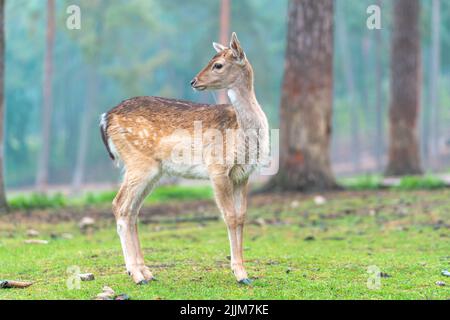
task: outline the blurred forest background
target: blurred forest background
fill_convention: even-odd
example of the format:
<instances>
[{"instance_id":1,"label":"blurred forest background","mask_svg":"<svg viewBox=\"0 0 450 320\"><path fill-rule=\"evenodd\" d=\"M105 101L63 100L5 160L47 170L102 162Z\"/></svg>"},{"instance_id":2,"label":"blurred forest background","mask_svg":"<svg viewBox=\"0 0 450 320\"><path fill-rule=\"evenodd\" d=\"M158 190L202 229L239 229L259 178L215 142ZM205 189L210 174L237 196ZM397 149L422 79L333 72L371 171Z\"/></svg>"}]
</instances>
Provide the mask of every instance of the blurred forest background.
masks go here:
<instances>
[{"instance_id":1,"label":"blurred forest background","mask_svg":"<svg viewBox=\"0 0 450 320\"><path fill-rule=\"evenodd\" d=\"M5 182L8 190L66 184L76 190L85 184L116 183L121 173L112 164L106 153L98 132L99 115L130 96L152 95L215 103L217 97L210 93L193 92L188 83L214 54L211 42L221 40L220 29L228 24L227 39L231 31L236 31L255 70L255 87L258 100L267 114L272 128L279 128L279 114L286 45L288 1L256 0L228 1L230 12L224 14L223 1L133 0L60 0L56 1L32 0L5 1L5 124L4 149ZM335 175L339 177L371 173L383 173L387 164L389 121L390 60L393 11L393 2L388 0L336 0L334 5L333 100L331 163ZM441 53L450 52L450 1L422 0L421 4L420 21L422 64L422 93L418 124L422 167L425 172L449 172L450 161L450 55ZM373 4L381 6L382 30L370 30L366 27L367 7ZM81 30L70 30L66 27L67 7L74 4L81 7ZM54 25L48 20L54 14ZM41 154L48 148L48 156Z\"/></svg>"}]
</instances>

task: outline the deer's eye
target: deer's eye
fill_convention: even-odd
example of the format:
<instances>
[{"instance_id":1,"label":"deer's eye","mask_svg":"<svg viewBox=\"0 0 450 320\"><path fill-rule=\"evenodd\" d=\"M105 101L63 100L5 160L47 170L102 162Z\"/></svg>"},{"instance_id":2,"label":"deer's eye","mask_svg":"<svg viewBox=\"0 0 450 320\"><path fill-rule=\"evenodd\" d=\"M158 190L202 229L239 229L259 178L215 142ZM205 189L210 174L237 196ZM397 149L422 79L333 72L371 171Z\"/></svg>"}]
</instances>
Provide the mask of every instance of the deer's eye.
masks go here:
<instances>
[{"instance_id":1,"label":"deer's eye","mask_svg":"<svg viewBox=\"0 0 450 320\"><path fill-rule=\"evenodd\" d=\"M220 69L224 66L220 63L216 63L213 65L213 69Z\"/></svg>"}]
</instances>

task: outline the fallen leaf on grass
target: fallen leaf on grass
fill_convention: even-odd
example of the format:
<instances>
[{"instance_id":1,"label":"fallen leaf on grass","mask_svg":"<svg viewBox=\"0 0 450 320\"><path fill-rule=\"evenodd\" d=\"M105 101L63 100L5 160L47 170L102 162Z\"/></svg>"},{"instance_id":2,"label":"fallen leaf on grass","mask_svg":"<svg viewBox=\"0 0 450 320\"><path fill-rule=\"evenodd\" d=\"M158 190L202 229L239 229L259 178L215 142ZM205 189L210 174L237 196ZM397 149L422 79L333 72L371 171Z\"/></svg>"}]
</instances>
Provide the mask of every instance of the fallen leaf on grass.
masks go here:
<instances>
[{"instance_id":1,"label":"fallen leaf on grass","mask_svg":"<svg viewBox=\"0 0 450 320\"><path fill-rule=\"evenodd\" d=\"M27 229L27 236L30 237L37 237L39 236L39 232L38 231L33 229L29 229L28 231Z\"/></svg>"},{"instance_id":2,"label":"fallen leaf on grass","mask_svg":"<svg viewBox=\"0 0 450 320\"><path fill-rule=\"evenodd\" d=\"M345 237L333 236L331 237L326 237L322 239L326 240L341 241L346 240L346 238Z\"/></svg>"},{"instance_id":3,"label":"fallen leaf on grass","mask_svg":"<svg viewBox=\"0 0 450 320\"><path fill-rule=\"evenodd\" d=\"M300 204L299 201L295 200L293 201L292 201L290 205L291 205L292 208L297 208L299 205Z\"/></svg>"},{"instance_id":4,"label":"fallen leaf on grass","mask_svg":"<svg viewBox=\"0 0 450 320\"><path fill-rule=\"evenodd\" d=\"M21 289L26 288L32 285L34 283L30 282L17 281L5 280L0 280L0 289L9 288L19 288Z\"/></svg>"},{"instance_id":5,"label":"fallen leaf on grass","mask_svg":"<svg viewBox=\"0 0 450 320\"><path fill-rule=\"evenodd\" d=\"M441 274L442 272L442 275L449 277L450 277L450 272L447 270L442 270Z\"/></svg>"},{"instance_id":6,"label":"fallen leaf on grass","mask_svg":"<svg viewBox=\"0 0 450 320\"><path fill-rule=\"evenodd\" d=\"M122 294L116 295L115 291L111 288L107 286L104 286L103 288L103 292L102 292L96 296L97 297L93 300L121 300L119 301L126 300L130 300L130 297L126 294Z\"/></svg>"},{"instance_id":7,"label":"fallen leaf on grass","mask_svg":"<svg viewBox=\"0 0 450 320\"><path fill-rule=\"evenodd\" d=\"M89 217L84 217L80 220L79 225L79 227L82 233L92 233L93 230L95 226L95 221L93 218Z\"/></svg>"},{"instance_id":8,"label":"fallen leaf on grass","mask_svg":"<svg viewBox=\"0 0 450 320\"><path fill-rule=\"evenodd\" d=\"M252 224L262 227L266 225L267 224L265 220L266 219L260 218L257 219L253 221L251 221L251 225Z\"/></svg>"},{"instance_id":9,"label":"fallen leaf on grass","mask_svg":"<svg viewBox=\"0 0 450 320\"><path fill-rule=\"evenodd\" d=\"M60 239L64 239L67 240L73 239L73 235L69 233L64 233L60 234L56 233L51 233L50 235L51 239L56 239L56 240Z\"/></svg>"},{"instance_id":10,"label":"fallen leaf on grass","mask_svg":"<svg viewBox=\"0 0 450 320\"><path fill-rule=\"evenodd\" d=\"M441 281L436 281L435 285L436 284L438 286L446 286L445 282Z\"/></svg>"},{"instance_id":11,"label":"fallen leaf on grass","mask_svg":"<svg viewBox=\"0 0 450 320\"><path fill-rule=\"evenodd\" d=\"M90 273L86 273L84 274L80 274L78 275L81 281L91 281L95 280L95 278L94 274Z\"/></svg>"},{"instance_id":12,"label":"fallen leaf on grass","mask_svg":"<svg viewBox=\"0 0 450 320\"><path fill-rule=\"evenodd\" d=\"M325 204L327 200L326 199L325 197L319 195L319 196L314 197L314 201L316 205L321 205Z\"/></svg>"},{"instance_id":13,"label":"fallen leaf on grass","mask_svg":"<svg viewBox=\"0 0 450 320\"><path fill-rule=\"evenodd\" d=\"M24 243L27 244L46 244L50 243L46 240L31 239L29 240L25 240Z\"/></svg>"},{"instance_id":14,"label":"fallen leaf on grass","mask_svg":"<svg viewBox=\"0 0 450 320\"><path fill-rule=\"evenodd\" d=\"M103 292L99 293L96 297L95 300L114 300L115 296L115 291L111 288L107 286L104 286L103 288Z\"/></svg>"}]
</instances>

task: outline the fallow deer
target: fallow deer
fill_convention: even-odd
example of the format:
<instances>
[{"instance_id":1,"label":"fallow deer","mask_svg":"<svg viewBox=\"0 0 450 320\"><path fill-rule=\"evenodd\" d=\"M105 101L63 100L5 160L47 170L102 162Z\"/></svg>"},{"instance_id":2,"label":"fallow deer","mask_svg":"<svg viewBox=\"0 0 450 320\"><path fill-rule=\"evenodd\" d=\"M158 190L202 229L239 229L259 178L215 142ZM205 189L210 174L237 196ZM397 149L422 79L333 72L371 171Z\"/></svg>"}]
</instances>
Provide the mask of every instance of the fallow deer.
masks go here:
<instances>
[{"instance_id":1,"label":"fallow deer","mask_svg":"<svg viewBox=\"0 0 450 320\"><path fill-rule=\"evenodd\" d=\"M128 273L136 284L144 284L153 279L153 274L145 264L137 231L137 217L143 201L163 175L173 175L183 177L209 179L212 185L217 205L222 214L227 226L231 251L231 268L238 282L245 284L251 284L243 264L243 232L247 206L248 177L261 162L245 163L235 161L242 153L251 150L258 150L258 156L260 160L268 156L269 142L268 122L265 114L256 100L253 81L253 70L234 32L228 47L217 43L213 43L216 54L191 82L191 86L196 90L209 90L226 89L232 105L210 105L157 97L137 97L124 101L101 117L100 127L103 141L111 158L123 162L125 171L123 182L113 202L113 208ZM201 162L197 163L173 161L173 149L181 144L188 147L189 152L196 147L190 137L195 129L197 122L202 124L202 132L212 129L224 135L229 130L242 130L250 133L242 139L236 134L232 143L218 139L201 140ZM223 155L221 151L205 155L205 149L223 150L224 145L226 149L227 161L218 161L217 155Z\"/></svg>"}]
</instances>

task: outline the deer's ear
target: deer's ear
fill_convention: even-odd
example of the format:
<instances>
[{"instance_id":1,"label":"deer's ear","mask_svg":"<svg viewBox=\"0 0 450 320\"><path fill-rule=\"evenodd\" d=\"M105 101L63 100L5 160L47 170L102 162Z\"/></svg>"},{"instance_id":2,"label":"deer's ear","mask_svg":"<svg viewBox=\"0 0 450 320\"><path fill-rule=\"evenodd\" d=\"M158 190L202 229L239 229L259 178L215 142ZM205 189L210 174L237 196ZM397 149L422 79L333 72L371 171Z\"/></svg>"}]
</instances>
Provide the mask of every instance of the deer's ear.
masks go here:
<instances>
[{"instance_id":1,"label":"deer's ear","mask_svg":"<svg viewBox=\"0 0 450 320\"><path fill-rule=\"evenodd\" d=\"M217 52L218 53L219 53L225 49L226 49L226 47L219 43L213 42L213 46L214 48Z\"/></svg>"},{"instance_id":2,"label":"deer's ear","mask_svg":"<svg viewBox=\"0 0 450 320\"><path fill-rule=\"evenodd\" d=\"M233 32L231 38L230 45L230 49L231 47L234 57L240 62L242 62L244 60L245 56L244 50L242 48L235 32Z\"/></svg>"}]
</instances>

